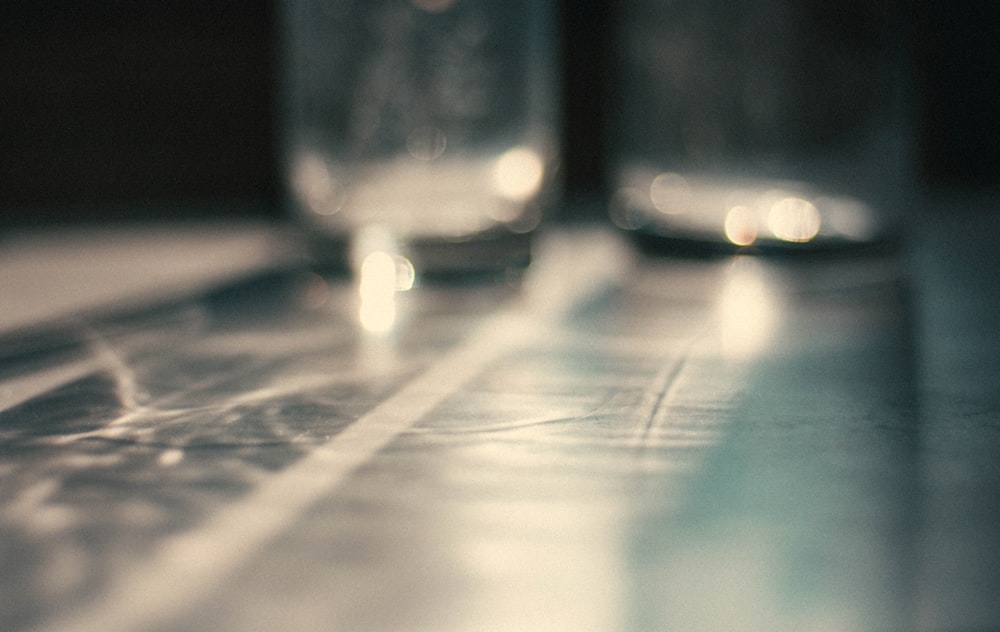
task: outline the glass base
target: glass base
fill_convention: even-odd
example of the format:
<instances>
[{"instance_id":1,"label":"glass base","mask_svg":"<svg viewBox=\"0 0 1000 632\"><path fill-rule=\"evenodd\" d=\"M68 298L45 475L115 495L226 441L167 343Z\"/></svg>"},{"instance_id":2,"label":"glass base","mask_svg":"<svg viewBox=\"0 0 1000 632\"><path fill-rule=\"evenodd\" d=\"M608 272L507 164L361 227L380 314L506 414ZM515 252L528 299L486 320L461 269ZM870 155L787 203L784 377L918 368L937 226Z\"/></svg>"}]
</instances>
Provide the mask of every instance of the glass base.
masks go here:
<instances>
[{"instance_id":1,"label":"glass base","mask_svg":"<svg viewBox=\"0 0 1000 632\"><path fill-rule=\"evenodd\" d=\"M382 250L395 257L403 257L412 268L417 279L435 281L459 281L489 277L500 277L525 269L531 262L533 234L529 233L514 233L500 226L457 240L423 237L394 241L390 235L384 233L380 244L370 244L370 233L360 231L354 235L327 233L312 231L303 236L309 256L316 265L329 272L348 274L357 273L362 259L373 250ZM369 243L360 243L368 239Z\"/></svg>"},{"instance_id":2,"label":"glass base","mask_svg":"<svg viewBox=\"0 0 1000 632\"><path fill-rule=\"evenodd\" d=\"M806 183L765 179L709 176L635 170L622 177L622 185L611 202L611 217L616 225L632 234L643 249L651 251L667 251L685 255L721 253L827 253L893 249L898 243L898 230L869 204L856 197L830 194Z\"/></svg>"}]
</instances>

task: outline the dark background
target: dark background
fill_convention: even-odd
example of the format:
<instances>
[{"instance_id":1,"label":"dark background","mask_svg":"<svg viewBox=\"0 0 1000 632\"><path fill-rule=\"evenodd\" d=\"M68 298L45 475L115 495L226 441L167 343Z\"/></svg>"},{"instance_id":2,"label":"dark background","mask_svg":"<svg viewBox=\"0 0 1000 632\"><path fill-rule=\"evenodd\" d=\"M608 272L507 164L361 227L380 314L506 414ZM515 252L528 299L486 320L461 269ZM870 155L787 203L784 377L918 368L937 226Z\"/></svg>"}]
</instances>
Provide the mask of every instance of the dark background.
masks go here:
<instances>
[{"instance_id":1,"label":"dark background","mask_svg":"<svg viewBox=\"0 0 1000 632\"><path fill-rule=\"evenodd\" d=\"M275 88L277 44L274 0L63 1L41 0L0 8L0 216L5 226L52 222L235 214L278 215L279 184L275 156ZM996 35L1000 34L1000 4L992 0L915 0L912 23L915 99L921 187L994 190L1000 183L1000 57ZM564 135L567 139L563 179L571 197L598 199L603 192L604 109L611 0L562 0L563 40Z\"/></svg>"}]
</instances>

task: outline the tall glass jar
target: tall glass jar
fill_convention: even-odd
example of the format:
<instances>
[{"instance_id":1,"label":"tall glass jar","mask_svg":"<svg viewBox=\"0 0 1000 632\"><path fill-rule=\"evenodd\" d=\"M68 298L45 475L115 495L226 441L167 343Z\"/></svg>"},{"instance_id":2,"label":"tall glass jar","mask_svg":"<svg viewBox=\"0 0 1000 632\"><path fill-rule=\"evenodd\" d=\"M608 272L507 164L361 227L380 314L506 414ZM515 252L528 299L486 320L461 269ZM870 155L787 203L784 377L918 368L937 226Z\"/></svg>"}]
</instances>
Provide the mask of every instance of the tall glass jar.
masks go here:
<instances>
[{"instance_id":1,"label":"tall glass jar","mask_svg":"<svg viewBox=\"0 0 1000 632\"><path fill-rule=\"evenodd\" d=\"M905 216L912 164L906 20L911 15L906 0L624 0L619 3L614 60L616 82L612 102L612 175L617 191L612 202L612 218L620 226L658 246L808 250L891 242Z\"/></svg>"},{"instance_id":2,"label":"tall glass jar","mask_svg":"<svg viewBox=\"0 0 1000 632\"><path fill-rule=\"evenodd\" d=\"M480 271L526 264L531 234L541 221L558 156L554 10L549 0L281 0L283 53L281 104L283 165L291 211L306 230L315 254L324 261L348 263L366 254L360 250L392 244L422 273Z\"/></svg>"}]
</instances>

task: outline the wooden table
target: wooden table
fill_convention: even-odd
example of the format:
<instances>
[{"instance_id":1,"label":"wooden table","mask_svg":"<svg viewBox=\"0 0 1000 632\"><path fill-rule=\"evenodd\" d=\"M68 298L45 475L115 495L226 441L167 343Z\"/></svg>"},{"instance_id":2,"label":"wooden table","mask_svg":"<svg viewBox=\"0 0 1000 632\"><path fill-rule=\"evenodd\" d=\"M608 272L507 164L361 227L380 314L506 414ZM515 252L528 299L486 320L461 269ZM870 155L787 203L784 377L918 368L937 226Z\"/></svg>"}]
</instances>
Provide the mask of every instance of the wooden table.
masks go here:
<instances>
[{"instance_id":1,"label":"wooden table","mask_svg":"<svg viewBox=\"0 0 1000 632\"><path fill-rule=\"evenodd\" d=\"M524 274L486 281L422 282L407 292L319 272L277 242L271 229L245 226L117 228L15 236L0 244L0 573L0 628L7 630L622 630L983 630L1000 628L1000 272L1000 214L966 209L993 202L929 199L904 252L889 255L776 260L743 256L696 260L638 255L621 236L601 227L560 227L540 236L537 259Z\"/></svg>"}]
</instances>

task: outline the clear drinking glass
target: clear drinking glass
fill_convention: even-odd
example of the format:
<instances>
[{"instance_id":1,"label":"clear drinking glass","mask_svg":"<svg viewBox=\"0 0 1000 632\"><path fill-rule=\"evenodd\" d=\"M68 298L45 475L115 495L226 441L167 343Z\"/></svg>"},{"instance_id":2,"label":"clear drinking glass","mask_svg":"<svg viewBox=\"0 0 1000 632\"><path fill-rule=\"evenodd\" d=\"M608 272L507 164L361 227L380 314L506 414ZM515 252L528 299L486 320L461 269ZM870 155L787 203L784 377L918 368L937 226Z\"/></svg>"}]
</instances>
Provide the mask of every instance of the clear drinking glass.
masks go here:
<instances>
[{"instance_id":1,"label":"clear drinking glass","mask_svg":"<svg viewBox=\"0 0 1000 632\"><path fill-rule=\"evenodd\" d=\"M906 0L623 0L616 4L618 19L614 51L615 85L612 94L612 176L616 190L610 211L616 224L661 247L804 250L865 246L893 242L905 213L912 180L906 21L910 13Z\"/></svg>"},{"instance_id":2,"label":"clear drinking glass","mask_svg":"<svg viewBox=\"0 0 1000 632\"><path fill-rule=\"evenodd\" d=\"M524 265L529 257L530 234L539 225L549 195L558 158L554 9L550 0L281 0L284 60L281 110L283 163L292 212L309 234L314 253L327 262L352 263L372 248L395 248L421 273L479 271Z\"/></svg>"}]
</instances>

